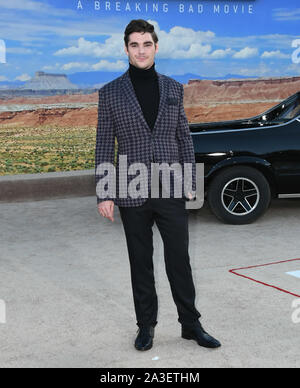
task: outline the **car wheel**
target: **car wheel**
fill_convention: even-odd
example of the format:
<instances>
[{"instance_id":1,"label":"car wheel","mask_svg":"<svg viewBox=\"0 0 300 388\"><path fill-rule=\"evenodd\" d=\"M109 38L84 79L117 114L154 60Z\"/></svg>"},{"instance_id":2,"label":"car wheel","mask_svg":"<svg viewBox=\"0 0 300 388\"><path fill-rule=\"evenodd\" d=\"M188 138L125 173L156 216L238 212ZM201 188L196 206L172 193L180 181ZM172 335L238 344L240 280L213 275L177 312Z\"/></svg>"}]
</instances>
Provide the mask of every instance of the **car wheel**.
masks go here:
<instances>
[{"instance_id":1,"label":"car wheel","mask_svg":"<svg viewBox=\"0 0 300 388\"><path fill-rule=\"evenodd\" d=\"M235 167L231 167L221 171L212 181L209 186L207 199L211 209L218 219L226 223L233 224L247 224L253 222L265 212L269 206L271 199L271 193L269 183L262 173L254 168L246 166L239 166Z\"/></svg>"}]
</instances>

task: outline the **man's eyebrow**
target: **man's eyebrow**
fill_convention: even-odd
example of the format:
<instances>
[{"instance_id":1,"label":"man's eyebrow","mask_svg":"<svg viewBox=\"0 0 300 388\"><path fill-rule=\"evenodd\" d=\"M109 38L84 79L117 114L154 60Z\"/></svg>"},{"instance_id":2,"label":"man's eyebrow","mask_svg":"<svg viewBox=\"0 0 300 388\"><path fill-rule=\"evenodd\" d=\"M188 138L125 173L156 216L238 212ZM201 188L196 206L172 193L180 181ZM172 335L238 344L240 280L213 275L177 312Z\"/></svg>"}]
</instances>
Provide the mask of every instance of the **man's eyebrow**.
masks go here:
<instances>
[{"instance_id":1,"label":"man's eyebrow","mask_svg":"<svg viewBox=\"0 0 300 388\"><path fill-rule=\"evenodd\" d=\"M138 42L133 42L135 41L131 42L130 41L129 45L138 44ZM151 41L145 41L144 44L149 44L147 43L153 44L153 42Z\"/></svg>"}]
</instances>

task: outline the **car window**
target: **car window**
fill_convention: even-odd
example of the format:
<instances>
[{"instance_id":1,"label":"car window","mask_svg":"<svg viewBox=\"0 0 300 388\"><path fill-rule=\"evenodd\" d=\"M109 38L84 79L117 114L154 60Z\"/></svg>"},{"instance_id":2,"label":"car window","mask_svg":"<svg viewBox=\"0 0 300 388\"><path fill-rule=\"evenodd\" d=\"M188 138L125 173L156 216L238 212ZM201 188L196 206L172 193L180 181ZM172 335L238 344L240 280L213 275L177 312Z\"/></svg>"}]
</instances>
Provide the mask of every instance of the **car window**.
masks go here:
<instances>
[{"instance_id":1,"label":"car window","mask_svg":"<svg viewBox=\"0 0 300 388\"><path fill-rule=\"evenodd\" d=\"M282 108L282 110L277 117L279 118L283 118L292 119L300 115L300 100L298 97L296 100L289 104L285 107Z\"/></svg>"}]
</instances>

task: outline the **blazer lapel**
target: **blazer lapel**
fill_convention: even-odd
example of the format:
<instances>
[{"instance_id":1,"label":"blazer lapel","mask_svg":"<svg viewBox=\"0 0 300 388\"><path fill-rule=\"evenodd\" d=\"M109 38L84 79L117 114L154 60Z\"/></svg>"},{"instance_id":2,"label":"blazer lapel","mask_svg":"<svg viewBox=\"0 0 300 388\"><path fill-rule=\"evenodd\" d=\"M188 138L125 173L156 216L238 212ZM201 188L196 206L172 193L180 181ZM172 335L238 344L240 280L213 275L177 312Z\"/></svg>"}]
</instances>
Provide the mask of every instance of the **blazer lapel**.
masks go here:
<instances>
[{"instance_id":1,"label":"blazer lapel","mask_svg":"<svg viewBox=\"0 0 300 388\"><path fill-rule=\"evenodd\" d=\"M160 96L158 113L154 127L152 131L148 125L145 119L141 108L135 93L135 91L129 75L129 69L123 74L122 85L123 92L125 99L126 103L129 104L136 117L141 120L148 131L154 132L158 126L159 120L166 106L167 94L167 86L166 81L160 73L157 73L158 78L159 92Z\"/></svg>"},{"instance_id":2,"label":"blazer lapel","mask_svg":"<svg viewBox=\"0 0 300 388\"><path fill-rule=\"evenodd\" d=\"M167 106L167 102L168 88L167 80L159 73L157 73L158 78L159 90L160 96L159 107L157 116L155 124L153 129L153 133L157 128L159 124L159 121L163 113L163 112Z\"/></svg>"}]
</instances>

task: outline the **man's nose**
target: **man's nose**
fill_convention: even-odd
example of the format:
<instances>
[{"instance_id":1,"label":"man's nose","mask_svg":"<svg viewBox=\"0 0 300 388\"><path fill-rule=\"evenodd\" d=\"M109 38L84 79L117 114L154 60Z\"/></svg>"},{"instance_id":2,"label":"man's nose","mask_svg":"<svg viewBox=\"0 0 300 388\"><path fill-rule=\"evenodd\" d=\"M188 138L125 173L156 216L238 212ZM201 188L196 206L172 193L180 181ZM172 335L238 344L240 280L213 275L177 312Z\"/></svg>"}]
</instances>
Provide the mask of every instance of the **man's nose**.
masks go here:
<instances>
[{"instance_id":1,"label":"man's nose","mask_svg":"<svg viewBox=\"0 0 300 388\"><path fill-rule=\"evenodd\" d=\"M139 53L142 54L144 53L144 48L145 47L141 46L139 48Z\"/></svg>"}]
</instances>

